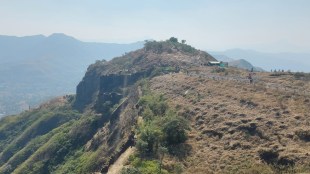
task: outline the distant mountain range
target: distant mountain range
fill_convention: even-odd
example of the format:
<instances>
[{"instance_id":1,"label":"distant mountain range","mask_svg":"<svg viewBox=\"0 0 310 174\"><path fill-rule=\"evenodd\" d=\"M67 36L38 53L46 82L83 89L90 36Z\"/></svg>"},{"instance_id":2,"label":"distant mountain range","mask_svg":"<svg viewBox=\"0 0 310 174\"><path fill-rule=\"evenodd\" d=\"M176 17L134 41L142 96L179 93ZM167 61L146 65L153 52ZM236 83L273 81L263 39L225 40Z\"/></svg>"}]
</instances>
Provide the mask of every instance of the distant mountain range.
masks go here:
<instances>
[{"instance_id":1,"label":"distant mountain range","mask_svg":"<svg viewBox=\"0 0 310 174\"><path fill-rule=\"evenodd\" d=\"M250 62L254 65L262 68L266 70L266 71L275 70L289 70L299 72L297 71L310 72L310 53L267 53L259 52L251 50L236 49L232 49L230 50L218 52L209 52L210 54L215 55L219 55L226 56L233 59L243 59Z\"/></svg>"},{"instance_id":2,"label":"distant mountain range","mask_svg":"<svg viewBox=\"0 0 310 174\"><path fill-rule=\"evenodd\" d=\"M217 59L217 60L225 62L228 62L228 65L232 67L240 68L241 69L252 70L260 72L266 71L265 70L259 67L253 66L251 63L244 59L238 59L236 60L229 57L225 55L221 55L213 54L211 55Z\"/></svg>"},{"instance_id":3,"label":"distant mountain range","mask_svg":"<svg viewBox=\"0 0 310 174\"><path fill-rule=\"evenodd\" d=\"M93 63L97 60L107 59L108 60L112 58L137 49L143 47L144 42L138 42L130 44L100 43L83 42L69 36L62 34L53 34L47 37L40 35L22 37L8 36L0 36L0 115L14 114L33 106L51 97L71 93L75 93L75 87L82 78L89 64Z\"/></svg>"},{"instance_id":4,"label":"distant mountain range","mask_svg":"<svg viewBox=\"0 0 310 174\"><path fill-rule=\"evenodd\" d=\"M83 42L67 35L58 33L48 36L39 35L22 37L8 36L0 36L0 116L17 113L24 110L37 105L43 101L48 100L49 98L70 93L75 93L75 87L81 79L85 73L88 65L98 60L104 59L108 60L114 57L120 56L126 53L143 47L144 42L139 42L128 44L105 43ZM219 60L226 61L231 66L247 69L253 68L259 71L263 69L268 71L278 69L310 72L310 54L288 53L270 54L272 53L264 53L248 50L234 49L221 52L211 52L209 53Z\"/></svg>"},{"instance_id":5,"label":"distant mountain range","mask_svg":"<svg viewBox=\"0 0 310 174\"><path fill-rule=\"evenodd\" d=\"M243 69L256 71L260 72L264 72L265 70L259 67L253 66L252 64L247 61L243 59L239 59L239 60L230 61L229 64L229 66L238 68Z\"/></svg>"},{"instance_id":6,"label":"distant mountain range","mask_svg":"<svg viewBox=\"0 0 310 174\"><path fill-rule=\"evenodd\" d=\"M211 52L210 54L215 57L218 61L228 62L235 61L235 59L233 59L225 55L222 55L214 53Z\"/></svg>"}]
</instances>

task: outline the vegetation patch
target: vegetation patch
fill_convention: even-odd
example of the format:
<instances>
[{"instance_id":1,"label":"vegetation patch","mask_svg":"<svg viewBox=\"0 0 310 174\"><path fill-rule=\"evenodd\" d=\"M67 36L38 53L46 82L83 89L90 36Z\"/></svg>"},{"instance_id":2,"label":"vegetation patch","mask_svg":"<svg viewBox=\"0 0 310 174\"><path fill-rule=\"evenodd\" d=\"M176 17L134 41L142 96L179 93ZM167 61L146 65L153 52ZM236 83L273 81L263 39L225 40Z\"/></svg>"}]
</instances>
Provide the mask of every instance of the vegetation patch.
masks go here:
<instances>
[{"instance_id":1,"label":"vegetation patch","mask_svg":"<svg viewBox=\"0 0 310 174\"><path fill-rule=\"evenodd\" d=\"M187 130L189 130L189 126L187 120L177 115L175 110L170 107L163 95L157 95L150 92L147 87L148 83L145 81L140 83L143 90L144 94L140 99L138 103L138 107L140 108L140 114L143 119L139 124L137 128L136 133L137 138L136 143L137 152L136 153L129 162L131 167L123 169L122 173L131 173L135 172L139 173L168 173L168 170L165 170L162 164L165 155L172 155L185 154L184 151L188 150L184 144L187 139ZM185 148L176 149L176 147L183 147Z\"/></svg>"},{"instance_id":2,"label":"vegetation patch","mask_svg":"<svg viewBox=\"0 0 310 174\"><path fill-rule=\"evenodd\" d=\"M300 166L295 166L296 161L293 157L289 156L280 156L279 152L277 150L273 149L262 149L258 151L259 155L260 158L267 164L271 166L272 170L276 173L295 173L291 171L299 170L300 168Z\"/></svg>"},{"instance_id":3,"label":"vegetation patch","mask_svg":"<svg viewBox=\"0 0 310 174\"><path fill-rule=\"evenodd\" d=\"M189 45L185 44L187 42L184 40L182 40L181 43L179 42L177 38L173 37L172 36L169 40L157 42L158 41L147 41L145 44L145 48L147 51L151 50L157 53L158 54L165 52L172 53L175 51L181 51L185 53L188 53L193 54L198 53L198 50L197 50Z\"/></svg>"},{"instance_id":4,"label":"vegetation patch","mask_svg":"<svg viewBox=\"0 0 310 174\"><path fill-rule=\"evenodd\" d=\"M295 132L295 133L299 138L300 139L306 142L310 142L310 130L299 130Z\"/></svg>"},{"instance_id":5,"label":"vegetation patch","mask_svg":"<svg viewBox=\"0 0 310 174\"><path fill-rule=\"evenodd\" d=\"M184 143L187 139L187 134L186 132L189 128L187 121L183 118L177 115L175 111L170 108L169 107L165 99L162 95L155 95L149 94L142 97L138 103L142 108L142 113L141 115L144 120L139 126L138 131L137 129L138 134L137 147L140 152L145 155L156 155L160 146L169 148L169 146Z\"/></svg>"},{"instance_id":6,"label":"vegetation patch","mask_svg":"<svg viewBox=\"0 0 310 174\"><path fill-rule=\"evenodd\" d=\"M268 164L275 164L277 162L279 155L279 154L276 150L270 149L262 149L257 153L259 153L259 157L265 162Z\"/></svg>"},{"instance_id":7,"label":"vegetation patch","mask_svg":"<svg viewBox=\"0 0 310 174\"><path fill-rule=\"evenodd\" d=\"M301 80L310 81L310 73L296 72L298 73L294 73L294 78L298 80Z\"/></svg>"}]
</instances>

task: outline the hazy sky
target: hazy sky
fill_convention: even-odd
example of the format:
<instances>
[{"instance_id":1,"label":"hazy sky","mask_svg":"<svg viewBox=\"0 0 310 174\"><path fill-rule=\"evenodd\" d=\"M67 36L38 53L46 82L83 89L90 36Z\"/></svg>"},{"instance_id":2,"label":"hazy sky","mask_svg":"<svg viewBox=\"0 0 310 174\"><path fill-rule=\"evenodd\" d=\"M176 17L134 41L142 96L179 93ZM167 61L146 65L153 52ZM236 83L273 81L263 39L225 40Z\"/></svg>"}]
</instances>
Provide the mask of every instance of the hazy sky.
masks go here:
<instances>
[{"instance_id":1,"label":"hazy sky","mask_svg":"<svg viewBox=\"0 0 310 174\"><path fill-rule=\"evenodd\" d=\"M310 0L109 0L0 0L0 35L15 35L20 36L40 34L48 35L52 33L64 33L85 41L115 42L124 43L133 42L150 38L160 40L175 36L181 39L185 39L191 44L201 49L212 50L224 50L234 48L252 49L271 52L310 52Z\"/></svg>"}]
</instances>

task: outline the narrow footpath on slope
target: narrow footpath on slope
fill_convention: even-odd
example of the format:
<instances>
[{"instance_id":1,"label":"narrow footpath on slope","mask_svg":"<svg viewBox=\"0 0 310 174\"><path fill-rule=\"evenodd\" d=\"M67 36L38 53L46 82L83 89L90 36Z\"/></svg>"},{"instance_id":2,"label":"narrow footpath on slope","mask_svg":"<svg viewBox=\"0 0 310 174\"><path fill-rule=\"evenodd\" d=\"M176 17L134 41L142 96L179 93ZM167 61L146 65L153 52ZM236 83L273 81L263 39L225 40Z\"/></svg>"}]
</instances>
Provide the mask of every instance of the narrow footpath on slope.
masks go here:
<instances>
[{"instance_id":1,"label":"narrow footpath on slope","mask_svg":"<svg viewBox=\"0 0 310 174\"><path fill-rule=\"evenodd\" d=\"M114 164L109 167L107 174L120 174L121 171L129 157L135 150L135 148L133 147L129 147L115 162Z\"/></svg>"}]
</instances>

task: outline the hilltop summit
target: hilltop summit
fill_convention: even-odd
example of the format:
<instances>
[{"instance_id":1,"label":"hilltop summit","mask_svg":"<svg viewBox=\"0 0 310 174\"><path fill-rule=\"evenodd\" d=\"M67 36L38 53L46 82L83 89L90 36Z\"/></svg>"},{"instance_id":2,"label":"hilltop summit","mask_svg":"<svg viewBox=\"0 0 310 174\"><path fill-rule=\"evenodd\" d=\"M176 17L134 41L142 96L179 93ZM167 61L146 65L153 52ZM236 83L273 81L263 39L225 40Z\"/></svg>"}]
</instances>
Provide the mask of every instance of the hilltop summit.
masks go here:
<instances>
[{"instance_id":1,"label":"hilltop summit","mask_svg":"<svg viewBox=\"0 0 310 174\"><path fill-rule=\"evenodd\" d=\"M203 51L198 50L194 48L189 45L170 40L164 41L147 41L142 49L141 49L127 53L121 57L117 57L110 61L102 63L98 62L94 64L89 67L89 71L91 71L93 66L98 68L96 69L101 69L101 74L117 73L121 70L138 71L155 67L168 66L198 66L207 64L210 60L211 61L217 60L207 53Z\"/></svg>"},{"instance_id":2,"label":"hilltop summit","mask_svg":"<svg viewBox=\"0 0 310 174\"><path fill-rule=\"evenodd\" d=\"M126 85L134 84L138 80L144 77L148 77L164 68L168 68L172 71L177 71L185 67L206 65L210 61L217 60L207 53L196 49L184 43L180 43L172 39L165 41L150 41L146 42L144 48L128 53L123 56L114 58L110 61L98 61L94 64L90 65L83 80L79 84L77 87L77 93L75 106L78 110L83 109L88 105L96 100L98 91L103 88L109 85L109 91L104 90L103 93L110 92L116 88L126 79ZM113 86L109 83L114 80L118 80L120 82Z\"/></svg>"}]
</instances>

